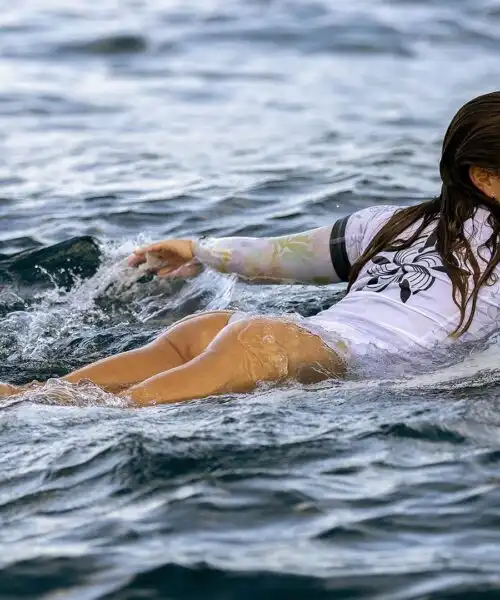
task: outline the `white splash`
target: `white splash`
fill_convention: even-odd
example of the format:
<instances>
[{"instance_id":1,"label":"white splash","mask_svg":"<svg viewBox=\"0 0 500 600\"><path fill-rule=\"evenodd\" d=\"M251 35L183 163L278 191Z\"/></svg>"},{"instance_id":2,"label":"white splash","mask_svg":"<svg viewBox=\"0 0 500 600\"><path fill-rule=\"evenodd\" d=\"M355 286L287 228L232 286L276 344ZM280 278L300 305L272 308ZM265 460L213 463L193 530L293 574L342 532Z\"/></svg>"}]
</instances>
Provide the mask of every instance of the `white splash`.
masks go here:
<instances>
[{"instance_id":1,"label":"white splash","mask_svg":"<svg viewBox=\"0 0 500 600\"><path fill-rule=\"evenodd\" d=\"M145 269L133 269L127 265L126 257L138 246L150 242L142 237L120 243L102 243L102 263L96 274L91 278L77 281L70 291L56 287L40 292L33 305L21 311L14 311L3 317L1 341L7 361L16 362L26 360L45 360L54 354L53 349L57 344L86 333L95 333L96 328L119 324L144 323L161 313L174 308L190 298L198 296L205 291L212 297L208 308L225 308L231 298L235 280L207 271L193 279L181 284L165 279L155 279L139 284L138 280L145 276Z\"/></svg>"}]
</instances>

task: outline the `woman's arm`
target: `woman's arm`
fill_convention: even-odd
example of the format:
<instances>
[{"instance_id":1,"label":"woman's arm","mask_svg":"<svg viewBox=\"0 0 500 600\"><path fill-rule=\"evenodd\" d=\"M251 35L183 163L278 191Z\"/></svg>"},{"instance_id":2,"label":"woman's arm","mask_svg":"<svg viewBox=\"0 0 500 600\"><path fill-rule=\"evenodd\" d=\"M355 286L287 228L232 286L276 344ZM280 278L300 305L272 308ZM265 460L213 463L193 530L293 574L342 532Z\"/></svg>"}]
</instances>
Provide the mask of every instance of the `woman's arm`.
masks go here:
<instances>
[{"instance_id":1,"label":"woman's arm","mask_svg":"<svg viewBox=\"0 0 500 600\"><path fill-rule=\"evenodd\" d=\"M301 233L269 238L236 237L220 238L208 238L193 242L194 256L203 263L221 272L234 273L248 279L256 279L260 281L316 283L333 283L341 280L333 268L330 251L331 225Z\"/></svg>"},{"instance_id":2,"label":"woman's arm","mask_svg":"<svg viewBox=\"0 0 500 600\"><path fill-rule=\"evenodd\" d=\"M399 208L392 206L375 206L361 210L339 219L334 224L301 233L269 238L235 237L219 238L164 240L136 250L128 259L129 265L135 267L145 264L145 269L162 277L184 277L196 274L200 262L221 272L234 273L248 279L273 282L334 283L348 280L352 264L361 256L373 236Z\"/></svg>"}]
</instances>

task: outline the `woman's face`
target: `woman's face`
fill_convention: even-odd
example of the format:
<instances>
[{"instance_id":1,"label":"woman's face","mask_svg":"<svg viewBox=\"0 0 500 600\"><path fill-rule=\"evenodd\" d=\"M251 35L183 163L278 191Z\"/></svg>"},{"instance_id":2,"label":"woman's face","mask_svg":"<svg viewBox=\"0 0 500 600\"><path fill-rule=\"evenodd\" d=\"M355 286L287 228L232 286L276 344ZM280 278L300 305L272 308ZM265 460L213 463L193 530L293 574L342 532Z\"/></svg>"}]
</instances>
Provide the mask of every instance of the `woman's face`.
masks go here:
<instances>
[{"instance_id":1,"label":"woman's face","mask_svg":"<svg viewBox=\"0 0 500 600\"><path fill-rule=\"evenodd\" d=\"M472 182L481 192L490 198L500 202L500 173L475 166L469 168L469 175Z\"/></svg>"}]
</instances>

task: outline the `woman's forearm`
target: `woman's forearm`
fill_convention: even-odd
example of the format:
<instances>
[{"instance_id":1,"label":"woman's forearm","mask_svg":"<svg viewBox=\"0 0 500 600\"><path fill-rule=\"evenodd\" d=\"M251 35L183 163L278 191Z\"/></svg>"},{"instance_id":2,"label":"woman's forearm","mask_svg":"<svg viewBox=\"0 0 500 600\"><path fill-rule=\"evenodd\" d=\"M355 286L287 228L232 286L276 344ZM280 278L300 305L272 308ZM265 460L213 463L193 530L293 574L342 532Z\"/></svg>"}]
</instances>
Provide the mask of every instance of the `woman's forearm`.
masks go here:
<instances>
[{"instance_id":1,"label":"woman's forearm","mask_svg":"<svg viewBox=\"0 0 500 600\"><path fill-rule=\"evenodd\" d=\"M330 283L339 281L331 262L329 246L332 225L300 233L270 238L233 237L223 238L208 238L193 242L194 255L203 263L221 272L234 273L249 279L268 280L281 282Z\"/></svg>"}]
</instances>

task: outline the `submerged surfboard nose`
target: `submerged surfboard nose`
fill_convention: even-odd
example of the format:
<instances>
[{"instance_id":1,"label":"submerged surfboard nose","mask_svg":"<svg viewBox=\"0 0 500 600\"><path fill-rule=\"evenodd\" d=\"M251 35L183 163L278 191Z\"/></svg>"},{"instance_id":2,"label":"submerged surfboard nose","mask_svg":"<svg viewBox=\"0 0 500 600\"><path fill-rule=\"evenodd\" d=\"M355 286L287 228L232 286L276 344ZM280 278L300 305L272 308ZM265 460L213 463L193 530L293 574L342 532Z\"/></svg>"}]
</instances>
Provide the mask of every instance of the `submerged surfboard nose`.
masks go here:
<instances>
[{"instance_id":1,"label":"submerged surfboard nose","mask_svg":"<svg viewBox=\"0 0 500 600\"><path fill-rule=\"evenodd\" d=\"M73 285L76 278L89 278L95 274L101 263L101 252L97 242L92 236L79 236L45 247L24 251L8 256L0 255L0 283L16 282L31 285L55 284L68 289Z\"/></svg>"}]
</instances>

